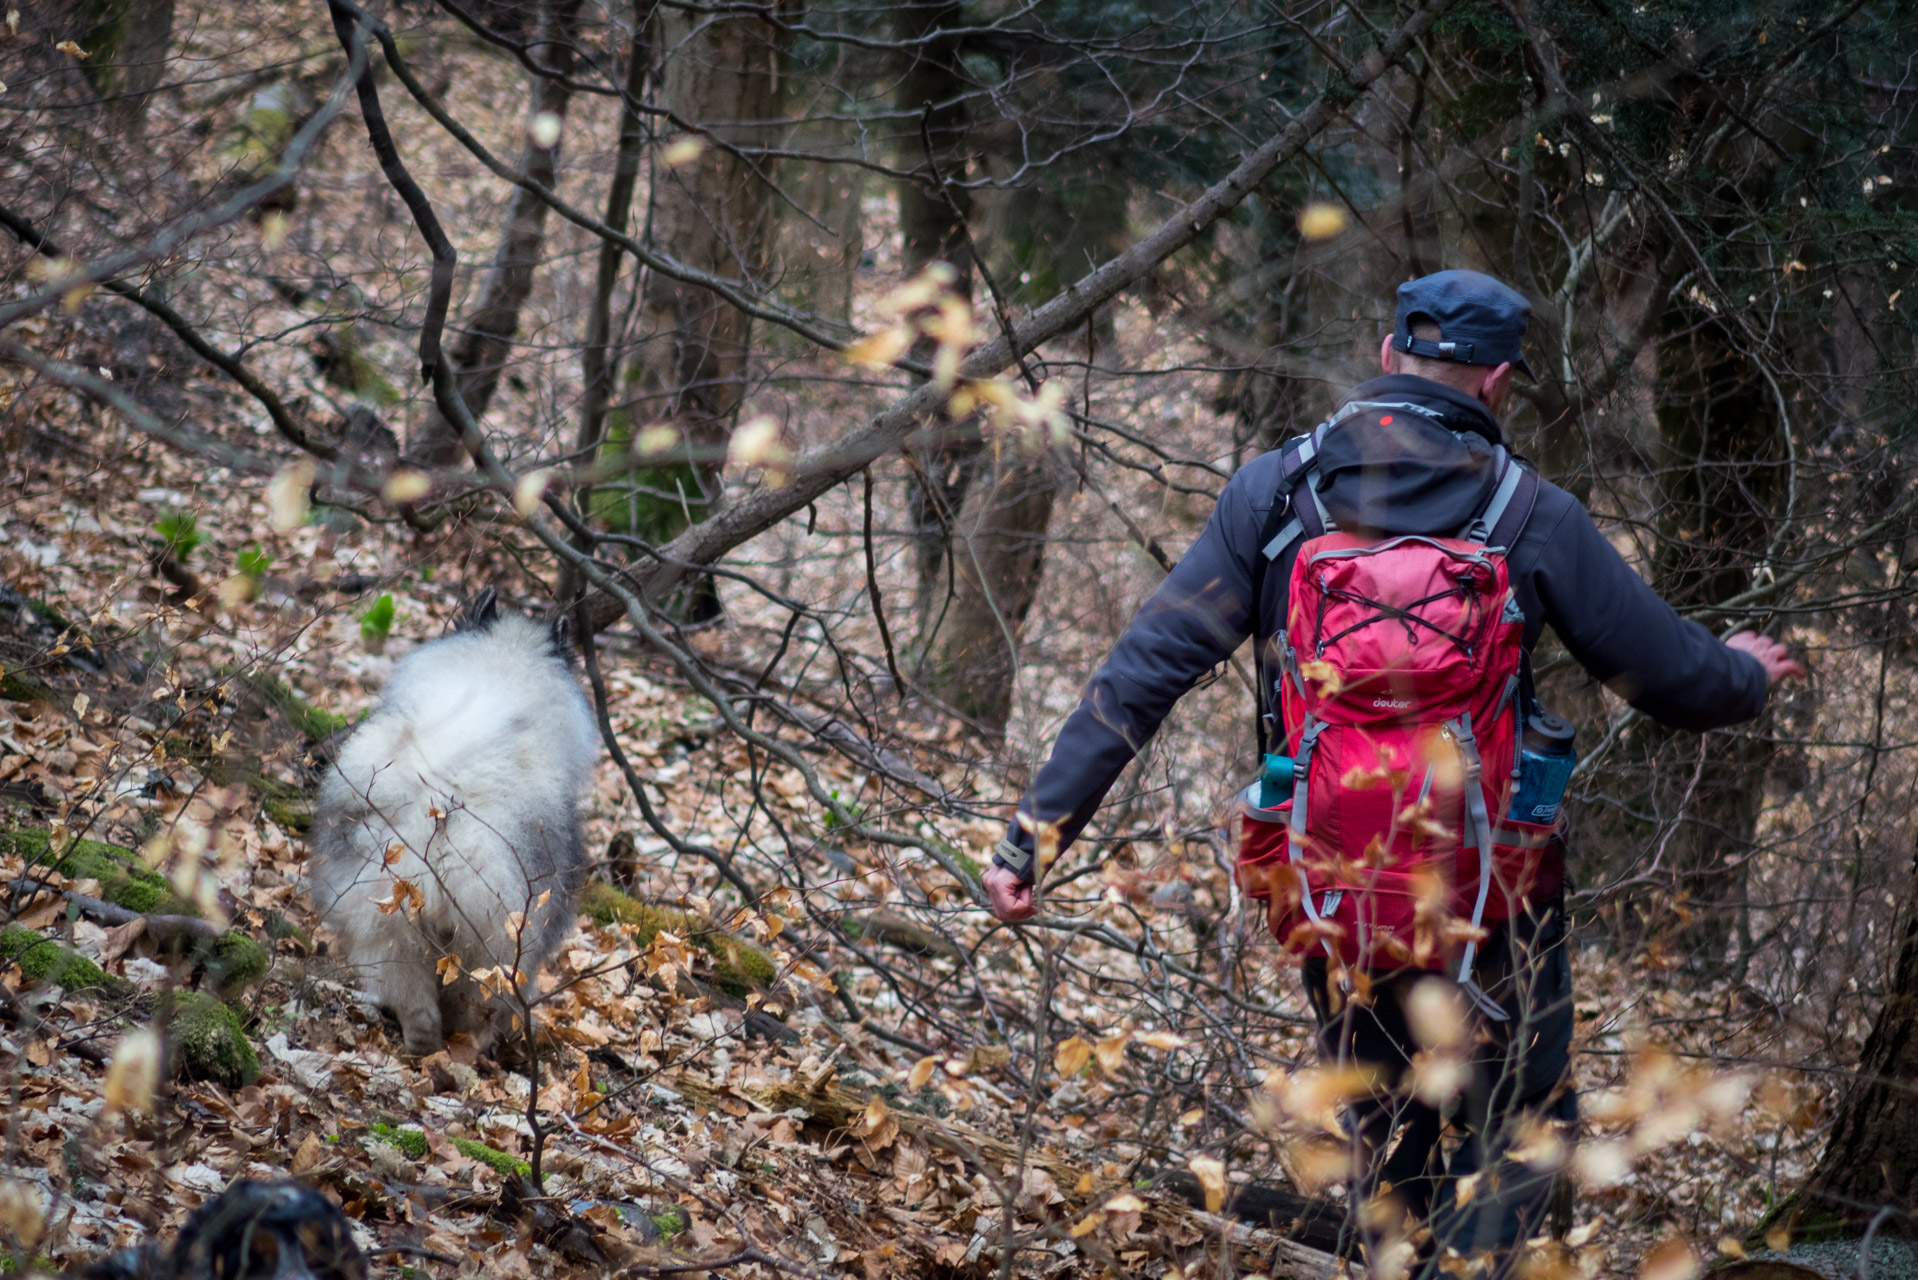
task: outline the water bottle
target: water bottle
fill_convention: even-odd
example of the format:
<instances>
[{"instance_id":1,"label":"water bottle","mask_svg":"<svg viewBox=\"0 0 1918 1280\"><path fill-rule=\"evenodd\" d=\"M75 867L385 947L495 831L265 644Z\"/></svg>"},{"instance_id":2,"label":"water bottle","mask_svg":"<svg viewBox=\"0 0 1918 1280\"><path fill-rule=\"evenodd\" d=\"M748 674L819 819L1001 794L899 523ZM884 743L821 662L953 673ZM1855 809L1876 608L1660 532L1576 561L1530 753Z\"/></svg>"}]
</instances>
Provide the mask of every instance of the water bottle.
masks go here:
<instances>
[{"instance_id":1,"label":"water bottle","mask_svg":"<svg viewBox=\"0 0 1918 1280\"><path fill-rule=\"evenodd\" d=\"M1519 776L1509 810L1511 819L1540 824L1555 822L1577 756L1573 747L1575 728L1561 717L1541 711L1527 717L1519 746Z\"/></svg>"},{"instance_id":2,"label":"water bottle","mask_svg":"<svg viewBox=\"0 0 1918 1280\"><path fill-rule=\"evenodd\" d=\"M1269 753L1264 756L1259 783L1259 808L1271 809L1292 799L1295 774L1295 762L1292 757Z\"/></svg>"}]
</instances>

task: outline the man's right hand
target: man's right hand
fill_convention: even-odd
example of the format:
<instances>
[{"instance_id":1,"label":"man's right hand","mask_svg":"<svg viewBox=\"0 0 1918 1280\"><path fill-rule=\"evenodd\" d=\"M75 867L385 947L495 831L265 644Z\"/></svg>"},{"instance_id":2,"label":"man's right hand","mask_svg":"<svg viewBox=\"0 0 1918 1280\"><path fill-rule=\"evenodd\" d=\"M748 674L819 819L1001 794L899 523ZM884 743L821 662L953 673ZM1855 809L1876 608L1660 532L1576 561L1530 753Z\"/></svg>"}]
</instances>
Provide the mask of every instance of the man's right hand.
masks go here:
<instances>
[{"instance_id":1,"label":"man's right hand","mask_svg":"<svg viewBox=\"0 0 1918 1280\"><path fill-rule=\"evenodd\" d=\"M1791 657L1785 646L1776 640L1751 632L1740 632L1727 637L1724 642L1727 647L1750 655L1758 660L1765 670L1769 687L1786 678L1805 678L1806 672L1802 664Z\"/></svg>"},{"instance_id":2,"label":"man's right hand","mask_svg":"<svg viewBox=\"0 0 1918 1280\"><path fill-rule=\"evenodd\" d=\"M994 863L985 872L982 879L995 918L1007 923L1016 923L1032 918L1036 913L1033 884L1022 880L1011 871Z\"/></svg>"}]
</instances>

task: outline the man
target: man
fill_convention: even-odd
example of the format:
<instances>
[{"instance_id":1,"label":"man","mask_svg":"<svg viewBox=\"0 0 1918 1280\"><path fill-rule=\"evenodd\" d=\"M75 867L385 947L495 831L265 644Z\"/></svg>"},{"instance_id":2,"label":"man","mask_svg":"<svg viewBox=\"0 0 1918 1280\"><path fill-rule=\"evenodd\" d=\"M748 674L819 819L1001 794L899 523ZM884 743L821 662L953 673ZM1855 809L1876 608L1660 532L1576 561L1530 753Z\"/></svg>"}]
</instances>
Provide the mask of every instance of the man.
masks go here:
<instances>
[{"instance_id":1,"label":"man","mask_svg":"<svg viewBox=\"0 0 1918 1280\"><path fill-rule=\"evenodd\" d=\"M1303 979L1318 1021L1321 1058L1375 1067L1382 1086L1349 1109L1361 1160L1354 1206L1385 1190L1416 1225L1423 1257L1495 1251L1509 1261L1515 1245L1540 1227L1550 1176L1502 1157L1538 1121L1576 1118L1567 1080L1573 1012L1562 900L1563 849L1553 846L1528 914L1492 928L1478 963L1482 986L1514 1016L1474 1025L1475 1054L1467 1086L1444 1112L1397 1087L1416 1048L1405 999L1424 972L1377 975L1369 1001L1348 1001L1320 955L1307 958ZM1531 377L1521 351L1530 308L1520 295L1487 275L1454 269L1401 285L1394 329L1380 344L1382 375L1356 388L1347 400L1400 411L1356 414L1324 436L1316 458L1318 497L1338 528L1375 535L1453 534L1484 513L1499 481L1500 412L1515 370ZM1012 923L1034 915L1035 832L1049 827L1062 849L1080 833L1111 786L1180 696L1253 634L1260 652L1283 623L1285 580L1277 565L1263 566L1285 475L1282 449L1252 460L1228 482L1203 533L1139 612L1069 718L984 878L994 913ZM1541 479L1528 517L1506 553L1510 580L1525 619L1523 646L1528 655L1549 624L1574 658L1643 713L1674 727L1700 731L1750 720L1762 712L1771 683L1804 673L1777 642L1746 632L1719 641L1701 625L1683 620L1623 561L1575 498ZM1462 1141L1448 1163L1439 1146L1448 1122L1462 1130ZM1372 1215L1395 1231L1396 1215Z\"/></svg>"}]
</instances>

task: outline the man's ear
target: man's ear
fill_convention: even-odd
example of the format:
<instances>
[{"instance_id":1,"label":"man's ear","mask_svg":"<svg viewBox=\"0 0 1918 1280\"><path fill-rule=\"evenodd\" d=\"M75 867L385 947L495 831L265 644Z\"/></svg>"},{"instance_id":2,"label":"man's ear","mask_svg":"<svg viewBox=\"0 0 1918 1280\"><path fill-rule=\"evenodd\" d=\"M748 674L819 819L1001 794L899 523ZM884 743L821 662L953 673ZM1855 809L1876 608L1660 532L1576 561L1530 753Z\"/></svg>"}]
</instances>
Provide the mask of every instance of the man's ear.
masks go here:
<instances>
[{"instance_id":1,"label":"man's ear","mask_svg":"<svg viewBox=\"0 0 1918 1280\"><path fill-rule=\"evenodd\" d=\"M1509 393L1514 366L1511 362L1504 362L1490 369L1485 375L1477 396L1495 414L1499 412Z\"/></svg>"},{"instance_id":2,"label":"man's ear","mask_svg":"<svg viewBox=\"0 0 1918 1280\"><path fill-rule=\"evenodd\" d=\"M1393 334L1388 333L1382 340L1380 351L1380 361L1382 372L1386 374L1395 373L1394 360Z\"/></svg>"}]
</instances>

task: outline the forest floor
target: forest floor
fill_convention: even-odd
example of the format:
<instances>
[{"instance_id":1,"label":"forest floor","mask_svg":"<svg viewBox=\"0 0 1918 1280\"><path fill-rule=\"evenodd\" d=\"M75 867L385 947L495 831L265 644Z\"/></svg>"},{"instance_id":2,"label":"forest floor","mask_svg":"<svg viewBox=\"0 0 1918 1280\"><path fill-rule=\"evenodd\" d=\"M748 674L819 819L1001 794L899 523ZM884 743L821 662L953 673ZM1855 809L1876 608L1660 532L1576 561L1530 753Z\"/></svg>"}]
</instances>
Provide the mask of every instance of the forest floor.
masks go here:
<instances>
[{"instance_id":1,"label":"forest floor","mask_svg":"<svg viewBox=\"0 0 1918 1280\"><path fill-rule=\"evenodd\" d=\"M44 948L0 961L0 1072L9 1100L0 1184L0 1235L17 1265L71 1266L172 1231L234 1178L297 1175L339 1200L380 1276L565 1276L741 1259L733 1274L998 1275L1011 1238L1021 1274L1322 1274L1327 1259L1171 1193L1168 1174L1217 1194L1251 1181L1316 1192L1335 1094L1313 1065L1299 981L1233 887L1225 826L1240 735L1213 731L1245 698L1231 675L1182 703L1123 802L1137 840L1108 854L1075 852L1041 929L995 926L959 877L983 864L1033 757L1155 571L1100 500L1062 500L1026 648L1051 678L1022 677L1008 746L994 757L952 719L899 715L883 743L971 807L945 806L785 726L777 731L866 814L923 835L932 853L842 839L793 771L745 748L666 666L615 632L599 648L616 736L677 837L724 851L770 894L738 910L709 862L676 853L646 826L621 771L603 758L587 808L588 847L645 908L602 896L540 979L538 1079L460 1043L416 1061L334 958L306 895L304 821L329 740L373 704L396 656L437 636L479 584L526 610L546 603L512 527L451 524L432 536L330 510L279 533L268 486L166 451L99 408L0 367L0 694L0 925L35 931L99 966L35 977ZM1680 1279L1737 1241L1807 1173L1862 1024L1778 1007L1754 987L1706 977L1663 946L1612 947L1596 929L1575 942L1577 1083L1586 1120L1575 1152L1541 1139L1531 1158L1562 1165L1577 1188L1569 1232L1540 1273ZM271 961L208 997L232 1009L245 1043L194 1080L168 1074L154 1101L109 1072L129 1033L223 976L190 931L88 906L139 882L168 909L260 941ZM238 439L268 431L256 407L94 302L11 328L178 415ZM1204 352L1131 296L1112 307L1113 366L1174 370L1152 383L1084 378L1088 413L1149 422L1163 448L1203 460L1221 455ZM819 606L872 659L857 497L842 490L740 552L778 590ZM318 274L401 225L364 142L342 131L317 160L283 256ZM501 194L402 102L390 106L468 264L490 258ZM1139 456L1110 495L1175 555L1205 519L1202 491L1216 490L1220 467ZM794 358L781 369L805 398L781 412L802 447L859 420L880 389ZM737 591L724 624L687 638L709 665L757 674L781 641L786 616ZM454 53L449 94L511 144L521 79L499 60ZM529 305L526 383L572 386L574 349L546 293ZM841 677L820 637L803 629L775 690L822 715ZM127 849L166 883L97 863L52 873L33 854L32 831ZM247 273L250 231L233 233L234 324L308 325ZM287 340L248 356L263 377L324 397L301 345ZM880 478L881 532L904 545L903 467ZM551 426L561 412L507 388L491 418ZM414 367L397 325L368 345L387 371ZM376 296L420 263L382 257L362 282ZM894 264L883 248L854 308L861 323ZM556 228L551 253L586 261L584 236ZM887 600L909 597L907 568L880 566ZM543 1184L529 1200L519 1179L537 1154ZM417 387L389 411L420 416Z\"/></svg>"},{"instance_id":2,"label":"forest floor","mask_svg":"<svg viewBox=\"0 0 1918 1280\"><path fill-rule=\"evenodd\" d=\"M1229 1132L1261 1091L1312 1129L1304 1001L1251 919L1238 921L1268 1034L1248 1079L1222 1079L1193 1025L1167 1026L1126 995L1143 976L1140 960L1084 938L1037 950L992 924L941 866L876 848L834 846L796 776L748 755L664 670L615 641L602 649L613 721L634 767L668 799L664 820L688 838L812 859L813 884L738 913L714 906L716 880L645 833L618 770L603 762L589 806L589 846L637 833L634 896L683 914L622 924L585 916L544 977L538 1084L463 1045L414 1061L334 962L302 889L308 854L299 831L323 739L369 707L396 653L437 635L462 602L449 577L525 586L478 538L316 525L271 535L264 492L173 458L73 403L48 395L9 464L0 516L0 581L86 634L88 647L45 614L11 604L3 617L8 700L0 703L1 826L103 841L144 853L188 905L271 947L271 966L231 997L258 1065L241 1079L170 1082L146 1116L106 1105L108 1064L125 1029L151 1016L162 995L207 982L205 957L70 907L66 890L100 896L99 878L30 872L17 839L0 862L13 924L59 938L119 981L111 991L62 988L6 968L7 1219L21 1253L69 1265L167 1231L234 1178L296 1174L340 1199L382 1275L595 1275L614 1265L680 1265L756 1247L818 1271L863 1276L996 1272L1008 1222L1026 1234L1024 1272L1294 1273L1311 1257L1153 1188L1155 1173L1192 1168L1200 1183L1311 1174L1297 1128ZM1727 1250L1809 1167L1831 1076L1738 1066L1779 1059L1794 1030L1744 989L1697 982L1662 953L1612 954L1595 942L1578 951L1578 1076L1588 1131L1569 1165L1580 1183L1566 1268L1627 1275L1665 1238ZM1114 872L1059 909L1081 924L1146 922L1166 951L1204 959L1186 904L1229 901L1219 863L1194 857ZM942 927L890 963L972 1005L977 1042L913 1046L914 1021L880 974L822 935L820 922L914 916ZM168 514L193 513L197 605L152 569ZM536 1146L537 1121L547 1212L501 1209L501 1192ZM992 822L924 815L951 847L983 861L998 832ZM744 939L778 969L776 982L728 974L727 936ZM1084 975L1046 1018L1034 1020L1034 991L1058 963ZM848 760L822 754L818 766L850 795L880 794ZM398 618L383 645L363 618L376 593L392 595ZM255 546L273 558L252 584L221 571ZM709 659L724 660L737 636L726 627L699 637ZM1191 1108L1136 1105L1172 1079ZM868 1012L861 1027L830 992L844 982ZM911 930L872 929L874 949L912 945ZM946 769L935 732L916 763L931 775Z\"/></svg>"}]
</instances>

